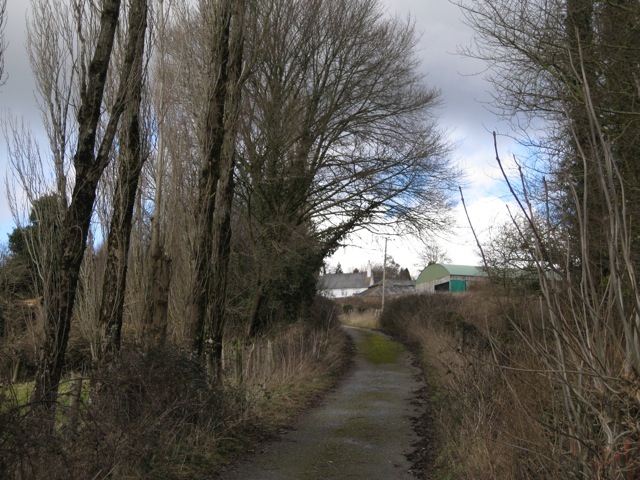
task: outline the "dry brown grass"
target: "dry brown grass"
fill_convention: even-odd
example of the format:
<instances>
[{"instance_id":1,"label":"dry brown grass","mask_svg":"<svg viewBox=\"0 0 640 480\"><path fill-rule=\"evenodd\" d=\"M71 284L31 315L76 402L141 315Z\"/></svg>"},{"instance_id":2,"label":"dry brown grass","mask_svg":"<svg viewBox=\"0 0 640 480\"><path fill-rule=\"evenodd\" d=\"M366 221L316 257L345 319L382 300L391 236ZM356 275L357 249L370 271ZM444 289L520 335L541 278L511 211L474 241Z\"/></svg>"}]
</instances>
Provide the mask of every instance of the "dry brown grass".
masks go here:
<instances>
[{"instance_id":1,"label":"dry brown grass","mask_svg":"<svg viewBox=\"0 0 640 480\"><path fill-rule=\"evenodd\" d=\"M254 442L283 426L321 392L329 387L346 364L346 340L330 304L323 302L316 307L312 318L294 324L283 325L248 343L231 339L225 348L226 374L224 384L214 388L209 387L202 366L183 352L170 348L147 351L125 346L116 362L88 372L78 401L72 401L60 394L56 429L52 432L42 431L37 416L27 403L16 406L15 398L0 399L0 478L48 478L52 479L105 478L185 479L207 477Z\"/></svg>"},{"instance_id":2,"label":"dry brown grass","mask_svg":"<svg viewBox=\"0 0 640 480\"><path fill-rule=\"evenodd\" d=\"M372 329L379 330L381 327L381 318L378 311L367 310L363 312L358 312L344 313L339 316L339 321L343 324L349 326Z\"/></svg>"},{"instance_id":3,"label":"dry brown grass","mask_svg":"<svg viewBox=\"0 0 640 480\"><path fill-rule=\"evenodd\" d=\"M551 454L540 422L550 399L548 382L541 376L530 373L537 361L526 354L505 315L505 310L531 313L533 308L523 299L497 299L485 290L458 295L427 295L404 298L392 303L383 316L383 325L386 330L401 337L418 351L429 385L428 397L437 429L438 454L436 459L438 478L449 479L562 478L543 459Z\"/></svg>"},{"instance_id":4,"label":"dry brown grass","mask_svg":"<svg viewBox=\"0 0 640 480\"><path fill-rule=\"evenodd\" d=\"M334 300L340 311L339 319L340 323L350 326L373 329L377 330L381 328L381 297L346 297Z\"/></svg>"}]
</instances>

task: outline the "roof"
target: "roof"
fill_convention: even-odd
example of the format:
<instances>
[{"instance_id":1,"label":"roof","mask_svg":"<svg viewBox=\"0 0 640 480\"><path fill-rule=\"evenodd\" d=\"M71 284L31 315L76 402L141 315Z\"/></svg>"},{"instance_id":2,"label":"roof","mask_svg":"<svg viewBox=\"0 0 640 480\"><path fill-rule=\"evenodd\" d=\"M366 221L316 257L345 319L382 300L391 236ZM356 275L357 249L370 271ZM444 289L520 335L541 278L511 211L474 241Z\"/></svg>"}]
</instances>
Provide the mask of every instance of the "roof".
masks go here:
<instances>
[{"instance_id":1,"label":"roof","mask_svg":"<svg viewBox=\"0 0 640 480\"><path fill-rule=\"evenodd\" d=\"M360 273L347 273L327 274L323 275L318 278L318 289L321 290L368 288L371 283L371 278L366 276L366 273L362 272Z\"/></svg>"},{"instance_id":2,"label":"roof","mask_svg":"<svg viewBox=\"0 0 640 480\"><path fill-rule=\"evenodd\" d=\"M385 296L396 296L409 294L415 292L416 280L392 279L385 279ZM377 282L366 290L356 295L361 296L378 297L382 296L382 282Z\"/></svg>"},{"instance_id":3,"label":"roof","mask_svg":"<svg viewBox=\"0 0 640 480\"><path fill-rule=\"evenodd\" d=\"M474 266L447 264L431 264L421 271L415 283L419 284L435 280L449 276L458 276L477 277L486 276L486 272L479 267Z\"/></svg>"}]
</instances>

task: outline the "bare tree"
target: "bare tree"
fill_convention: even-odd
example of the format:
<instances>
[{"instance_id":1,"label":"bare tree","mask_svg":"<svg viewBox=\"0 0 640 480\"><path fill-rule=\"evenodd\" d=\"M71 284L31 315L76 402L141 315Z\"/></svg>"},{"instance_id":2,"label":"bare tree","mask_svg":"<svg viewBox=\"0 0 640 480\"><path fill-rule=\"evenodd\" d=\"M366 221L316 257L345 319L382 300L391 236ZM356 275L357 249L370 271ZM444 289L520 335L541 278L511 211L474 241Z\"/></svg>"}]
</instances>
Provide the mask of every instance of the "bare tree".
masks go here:
<instances>
[{"instance_id":1,"label":"bare tree","mask_svg":"<svg viewBox=\"0 0 640 480\"><path fill-rule=\"evenodd\" d=\"M487 78L496 86L495 109L511 120L523 135L523 142L535 146L539 154L534 157L546 159L549 163L535 165L548 171L549 200L553 206L551 214L574 228L573 238L579 238L577 221L569 187L591 190L591 201L586 210L592 234L590 261L603 278L607 276L606 220L605 199L596 200L600 193L595 164L590 160L591 169L583 170L583 154L592 159L600 152L588 152L591 124L583 100L583 71L590 86L592 102L599 122L610 137L610 144L619 162L628 186L628 201L638 203L640 173L636 159L640 151L640 140L635 134L640 116L638 106L638 66L640 5L636 2L619 1L599 2L592 0L531 0L524 2L512 0L473 0L460 4L470 25L476 30L475 45L464 52L487 62ZM543 188L539 185L530 198L541 200Z\"/></svg>"},{"instance_id":2,"label":"bare tree","mask_svg":"<svg viewBox=\"0 0 640 480\"><path fill-rule=\"evenodd\" d=\"M155 170L153 175L154 185L153 203L154 207L154 213L151 219L151 232L148 262L148 293L145 304L144 320L148 345L162 345L166 341L170 284L172 275L171 258L165 248L166 232L163 220L166 192L164 186L167 167L167 159L165 139L165 122L168 111L167 104L170 76L167 70L166 57L167 26L173 2L169 1L165 8L164 0L160 0L157 4L155 37L156 41L157 59L154 77L155 83L155 95L154 110L156 114L157 141Z\"/></svg>"},{"instance_id":3,"label":"bare tree","mask_svg":"<svg viewBox=\"0 0 640 480\"><path fill-rule=\"evenodd\" d=\"M73 126L74 106L78 104L76 84L80 75L82 59L72 32L87 26L80 22L81 11L73 11L67 4L63 8L46 1L32 1L31 20L27 23L27 48L38 94L38 103L49 145L50 154L40 147L29 127L16 119L8 118L3 122L3 126L13 173L13 188L8 189L12 213L18 229L25 233L24 240L37 274L34 284L36 292L41 295L47 273L57 266L58 259L54 256L51 246L61 229L61 222L68 203L68 176L72 152L70 147L76 136ZM35 208L46 199L54 199L57 207L50 201L47 209Z\"/></svg>"},{"instance_id":4,"label":"bare tree","mask_svg":"<svg viewBox=\"0 0 640 480\"><path fill-rule=\"evenodd\" d=\"M438 238L428 235L422 239L422 249L419 253L420 265L418 266L422 267L436 263L450 263L451 260L447 251L442 245L438 243Z\"/></svg>"},{"instance_id":5,"label":"bare tree","mask_svg":"<svg viewBox=\"0 0 640 480\"><path fill-rule=\"evenodd\" d=\"M111 147L125 104L133 60L125 62L120 72L118 93L111 107L101 137L98 138L99 125L103 112L103 97L111 60L111 55L121 7L119 0L105 0L102 5L96 37L86 75L80 77L79 96L81 101L77 116L78 137L73 162L75 177L69 205L64 211L59 230L50 247L55 261L46 275L44 285L44 306L45 326L44 339L39 356L39 364L32 398L49 413L51 420L55 405L71 324L71 317L77 290L78 277L86 245L98 183L104 170L109 163Z\"/></svg>"},{"instance_id":6,"label":"bare tree","mask_svg":"<svg viewBox=\"0 0 640 480\"><path fill-rule=\"evenodd\" d=\"M600 152L596 158L583 157L583 169L591 169L590 162L595 159L599 196L604 196L609 214L608 228L605 232L609 266L608 279L603 288L600 273L592 269L593 261L588 257L594 253L589 246L591 234L585 206L590 203L593 189L573 190L573 203L580 220L579 250L574 252L571 242L563 253L545 232L555 228L547 214L546 223L541 224L534 219L532 202L526 196L518 198L530 235L522 233L526 230L515 224L519 241L528 243L531 257L538 273L544 309L543 326L523 323L521 319L513 318L513 325L537 359L558 393L557 401L549 405L548 418L544 419L552 451L563 445L554 461L566 474L594 478L620 478L636 476L640 471L638 460L636 432L638 419L637 398L640 381L640 326L638 322L640 307L637 285L637 268L632 251L631 210L626 202L625 183L605 134L598 122L596 111L590 100L586 74L583 78L585 92L584 105L592 128L590 137L583 137L591 143L589 152ZM578 256L578 269L571 265ZM530 375L538 375L541 371L537 370Z\"/></svg>"},{"instance_id":7,"label":"bare tree","mask_svg":"<svg viewBox=\"0 0 640 480\"><path fill-rule=\"evenodd\" d=\"M118 158L118 168L113 208L107 241L107 254L102 291L99 319L103 329L102 356L115 354L120 347L128 258L133 214L140 175L146 158L141 137L140 107L142 98L144 50L147 21L147 0L133 0L129 9L128 28L128 42L125 53L125 64L130 70L123 114L124 119L121 138L121 148Z\"/></svg>"},{"instance_id":8,"label":"bare tree","mask_svg":"<svg viewBox=\"0 0 640 480\"><path fill-rule=\"evenodd\" d=\"M519 121L527 139L549 160L550 180L535 185L525 182L516 197L520 202L522 221L514 221L510 246L524 246L526 264L537 268L544 322L522 326L520 317L512 320L539 363L532 375L544 374L552 383L553 396L543 423L550 442L548 451L567 476L587 478L620 478L638 476L637 421L638 365L640 361L637 287L638 250L631 247L632 239L638 237L638 223L630 220L638 215L638 155L640 143L637 133L640 92L638 88L640 3L624 1L564 0L496 1L473 0L462 6L478 36L474 51L467 52L488 62L490 79L497 87L496 107ZM545 131L532 131L530 120L542 119Z\"/></svg>"},{"instance_id":9,"label":"bare tree","mask_svg":"<svg viewBox=\"0 0 640 480\"><path fill-rule=\"evenodd\" d=\"M186 1L163 2L165 6L164 14L157 8L154 36L153 72L151 76L152 94L151 114L153 119L152 131L157 133L156 142L151 145L151 157L147 163L136 232L136 254L141 260L137 266L139 287L144 295L144 311L138 316L143 320L144 342L150 345L162 343L165 335L181 344L193 346L193 285L195 281L195 256L197 231L199 166L201 157L198 146L198 123L202 117L206 85L209 81L204 71L207 64L203 50L209 31L204 28L204 17Z\"/></svg>"},{"instance_id":10,"label":"bare tree","mask_svg":"<svg viewBox=\"0 0 640 480\"><path fill-rule=\"evenodd\" d=\"M77 82L81 82L84 60L73 32L79 28L89 28L80 21L82 13L67 6L63 8L45 1L32 1L32 17L27 26L27 47L38 94L38 102L52 157L55 180L55 191L59 195L64 209L67 205L69 192L67 179L72 155L71 146L76 140L76 133L73 127L73 117L77 115L78 95ZM28 175L33 179L35 175Z\"/></svg>"},{"instance_id":11,"label":"bare tree","mask_svg":"<svg viewBox=\"0 0 640 480\"><path fill-rule=\"evenodd\" d=\"M443 224L454 171L446 159L446 148L435 123L434 110L439 94L426 86L417 71L413 23L385 16L376 0L301 1L295 0L264 0L250 43L259 61L247 85L240 142L239 179L239 199L255 242L254 273L253 330L261 324L259 308L264 298L287 291L293 304L286 308L295 316L299 306L315 294L315 276L325 257L337 248L348 233L360 228L374 229L377 225L411 226L419 230Z\"/></svg>"},{"instance_id":12,"label":"bare tree","mask_svg":"<svg viewBox=\"0 0 640 480\"><path fill-rule=\"evenodd\" d=\"M221 377L222 342L225 318L227 279L231 238L231 208L234 194L235 144L243 79L243 58L246 3L242 0L237 1L225 0L221 2L207 2L204 6L207 21L213 34L209 48L207 101L202 121L200 143L202 155L198 209L198 232L196 258L197 286L193 296L196 309L195 330L195 350L204 357L211 379L218 382Z\"/></svg>"},{"instance_id":13,"label":"bare tree","mask_svg":"<svg viewBox=\"0 0 640 480\"><path fill-rule=\"evenodd\" d=\"M374 281L381 282L383 278L388 279L407 279L408 270L403 268L389 255L386 255L386 263L373 263L371 266L371 270L373 275ZM362 269L362 271L366 271L366 269ZM411 279L409 273L409 280Z\"/></svg>"}]
</instances>

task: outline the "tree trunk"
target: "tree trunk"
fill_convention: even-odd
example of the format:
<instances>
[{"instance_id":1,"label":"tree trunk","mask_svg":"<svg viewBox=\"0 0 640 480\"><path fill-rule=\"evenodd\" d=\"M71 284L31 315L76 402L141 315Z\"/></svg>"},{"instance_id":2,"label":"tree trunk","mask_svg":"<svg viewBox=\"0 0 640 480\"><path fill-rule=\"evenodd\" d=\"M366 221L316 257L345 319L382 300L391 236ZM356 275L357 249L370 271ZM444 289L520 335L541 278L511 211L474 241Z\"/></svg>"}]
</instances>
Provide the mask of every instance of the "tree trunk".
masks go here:
<instances>
[{"instance_id":1,"label":"tree trunk","mask_svg":"<svg viewBox=\"0 0 640 480\"><path fill-rule=\"evenodd\" d=\"M235 186L234 179L236 160L236 142L241 105L241 97L243 80L242 76L244 41L244 28L246 7L245 0L235 0L233 14L235 18L231 37L229 42L230 48L228 101L227 109L228 117L222 154L221 171L216 193L216 209L214 213L214 226L216 234L214 238L214 255L212 264L214 272L221 272L214 277L212 284L212 294L214 302L214 314L207 319L210 323L208 330L214 334L214 344L221 346L216 352L215 362L216 366L215 378L219 383L222 372L222 344L226 315L228 274L231 252L231 217Z\"/></svg>"},{"instance_id":2,"label":"tree trunk","mask_svg":"<svg viewBox=\"0 0 640 480\"><path fill-rule=\"evenodd\" d=\"M216 382L221 381L223 333L225 321L227 296L228 270L231 248L231 211L234 189L233 173L235 162L234 136L226 142L228 148L224 149L221 175L216 192L216 204L214 214L211 271L209 302L204 329L206 363L209 369L209 378Z\"/></svg>"},{"instance_id":3,"label":"tree trunk","mask_svg":"<svg viewBox=\"0 0 640 480\"><path fill-rule=\"evenodd\" d=\"M149 280L149 292L144 320L145 338L144 342L147 349L165 346L168 321L168 306L169 292L172 273L171 263L171 259L163 252L161 247L157 246L156 248L152 247Z\"/></svg>"},{"instance_id":4,"label":"tree trunk","mask_svg":"<svg viewBox=\"0 0 640 480\"><path fill-rule=\"evenodd\" d=\"M114 354L120 349L127 271L127 266L133 213L139 180L145 158L142 150L140 128L140 109L142 90L144 44L147 21L147 0L137 0L132 3L129 15L129 35L126 55L133 59L126 108L123 114L126 124L123 129L123 148L119 158L117 181L112 215L107 242L107 256L103 283L99 319L103 335L100 354L103 359Z\"/></svg>"},{"instance_id":5,"label":"tree trunk","mask_svg":"<svg viewBox=\"0 0 640 480\"><path fill-rule=\"evenodd\" d=\"M161 223L163 212L163 185L165 170L165 117L166 113L165 92L166 67L165 60L167 53L165 48L166 30L166 21L164 0L159 0L157 8L158 63L155 76L158 82L158 90L159 94L157 112L157 161L155 175L154 213L151 219L151 237L149 253L146 261L148 269L148 284L149 292L145 299L145 304L143 320L143 342L147 351L154 347L160 347L165 344L168 324L168 316L169 294L172 275L172 260L166 252L164 245L164 237Z\"/></svg>"},{"instance_id":6,"label":"tree trunk","mask_svg":"<svg viewBox=\"0 0 640 480\"><path fill-rule=\"evenodd\" d=\"M265 297L261 280L259 277L261 272L259 270L256 274L257 280L253 289L251 306L247 331L247 336L251 338L256 335L264 324L263 313L262 315Z\"/></svg>"},{"instance_id":7,"label":"tree trunk","mask_svg":"<svg viewBox=\"0 0 640 480\"><path fill-rule=\"evenodd\" d=\"M231 209L234 192L235 144L240 105L242 58L244 35L243 29L245 5L243 0L237 1L225 0L221 6L222 25L211 59L212 63L219 62L220 74L212 77L210 101L207 109L205 129L203 135L204 164L201 179L200 202L200 239L197 260L197 271L199 286L195 303L197 313L196 326L195 349L205 360L211 382L220 381L222 369L222 342L227 300L226 296L231 239Z\"/></svg>"},{"instance_id":8,"label":"tree trunk","mask_svg":"<svg viewBox=\"0 0 640 480\"><path fill-rule=\"evenodd\" d=\"M73 160L75 168L75 184L69 206L65 213L59 235L51 241L55 268L48 270L44 288L44 339L38 355L38 367L32 399L47 416L51 427L53 422L59 382L61 377L70 329L71 316L76 294L80 268L84 254L99 180L108 163L109 153L123 106L122 95L129 74L126 64L121 76L118 99L115 103L104 131L104 135L96 154L96 134L101 112L103 95L120 11L120 0L104 0L100 23L100 29L93 56L88 69L87 83L81 87L81 104L78 116L78 135L77 148Z\"/></svg>"},{"instance_id":9,"label":"tree trunk","mask_svg":"<svg viewBox=\"0 0 640 480\"><path fill-rule=\"evenodd\" d=\"M223 11L220 16L222 24L220 31L216 33L215 43L210 46L210 59L208 75L210 82L208 89L208 99L200 141L203 158L203 163L200 178L197 216L198 222L198 237L196 241L195 263L196 281L193 300L195 316L194 329L194 349L200 357L203 352L206 321L210 291L211 267L211 251L213 239L213 216L215 208L215 196L217 184L220 174L219 165L224 137L225 102L228 86L228 72L229 40L231 21L231 9L228 0L222 1ZM212 19L213 2L208 2L208 19Z\"/></svg>"}]
</instances>

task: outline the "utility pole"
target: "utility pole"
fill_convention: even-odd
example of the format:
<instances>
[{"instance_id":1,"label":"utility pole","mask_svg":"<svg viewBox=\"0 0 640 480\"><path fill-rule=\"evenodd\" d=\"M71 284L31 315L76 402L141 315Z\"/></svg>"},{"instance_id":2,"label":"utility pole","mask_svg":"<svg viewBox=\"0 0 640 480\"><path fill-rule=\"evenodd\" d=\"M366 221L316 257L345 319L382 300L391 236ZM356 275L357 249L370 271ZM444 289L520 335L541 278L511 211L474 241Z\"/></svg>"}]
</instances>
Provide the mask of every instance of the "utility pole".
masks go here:
<instances>
[{"instance_id":1,"label":"utility pole","mask_svg":"<svg viewBox=\"0 0 640 480\"><path fill-rule=\"evenodd\" d=\"M382 314L384 312L385 298L385 292L386 272L387 250L387 238L385 238L384 256L383 263L382 285L382 295L381 310Z\"/></svg>"}]
</instances>

